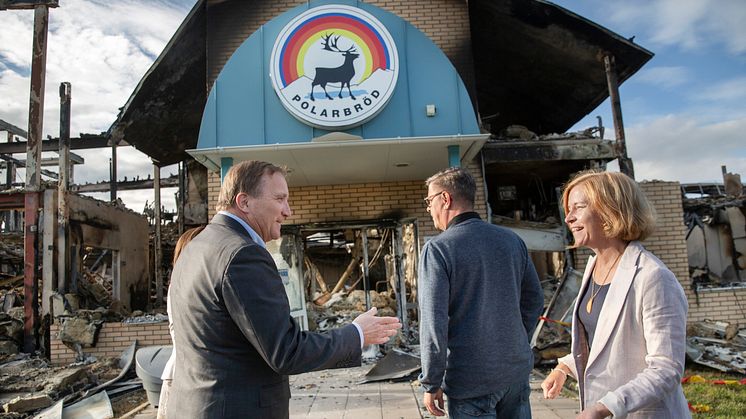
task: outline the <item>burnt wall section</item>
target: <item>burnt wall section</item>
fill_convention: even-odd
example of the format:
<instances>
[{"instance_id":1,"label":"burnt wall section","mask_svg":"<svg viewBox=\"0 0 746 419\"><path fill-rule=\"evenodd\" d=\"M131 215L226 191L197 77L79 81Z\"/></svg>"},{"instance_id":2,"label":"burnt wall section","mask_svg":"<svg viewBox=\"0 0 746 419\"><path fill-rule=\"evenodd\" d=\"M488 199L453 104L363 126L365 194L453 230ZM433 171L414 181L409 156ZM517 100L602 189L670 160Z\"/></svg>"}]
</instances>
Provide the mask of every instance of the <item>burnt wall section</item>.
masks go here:
<instances>
[{"instance_id":1,"label":"burnt wall section","mask_svg":"<svg viewBox=\"0 0 746 419\"><path fill-rule=\"evenodd\" d=\"M107 249L113 253L111 266L114 270L112 285L112 298L119 300L127 311L146 308L148 301L148 291L150 273L149 252L149 226L145 216L106 202L75 194L67 194L67 203L69 214L69 243L71 255L71 270L65 274L66 282L64 293L73 291L70 280L72 271L77 269L77 273L82 275L82 258L85 248ZM45 192L45 213L42 261L44 268L42 294L43 313L49 313L49 298L58 288L58 255L57 190L50 189Z\"/></svg>"}]
</instances>

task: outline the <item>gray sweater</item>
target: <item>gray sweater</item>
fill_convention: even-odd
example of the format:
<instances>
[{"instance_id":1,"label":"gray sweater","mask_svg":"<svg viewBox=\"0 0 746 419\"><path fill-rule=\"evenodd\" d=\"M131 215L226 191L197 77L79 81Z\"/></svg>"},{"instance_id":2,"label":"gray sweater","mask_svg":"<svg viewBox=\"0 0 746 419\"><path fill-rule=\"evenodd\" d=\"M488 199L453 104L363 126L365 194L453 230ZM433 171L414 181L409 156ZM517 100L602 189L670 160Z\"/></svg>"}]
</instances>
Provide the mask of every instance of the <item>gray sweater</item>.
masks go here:
<instances>
[{"instance_id":1,"label":"gray sweater","mask_svg":"<svg viewBox=\"0 0 746 419\"><path fill-rule=\"evenodd\" d=\"M543 293L535 270L523 241L512 231L481 221L475 213L460 214L444 232L428 241L423 248L419 266L419 282L420 330L422 365L421 383L428 393L442 387L451 398L472 398L496 392L508 386L525 383L533 366L533 355L528 342L543 308Z\"/></svg>"}]
</instances>

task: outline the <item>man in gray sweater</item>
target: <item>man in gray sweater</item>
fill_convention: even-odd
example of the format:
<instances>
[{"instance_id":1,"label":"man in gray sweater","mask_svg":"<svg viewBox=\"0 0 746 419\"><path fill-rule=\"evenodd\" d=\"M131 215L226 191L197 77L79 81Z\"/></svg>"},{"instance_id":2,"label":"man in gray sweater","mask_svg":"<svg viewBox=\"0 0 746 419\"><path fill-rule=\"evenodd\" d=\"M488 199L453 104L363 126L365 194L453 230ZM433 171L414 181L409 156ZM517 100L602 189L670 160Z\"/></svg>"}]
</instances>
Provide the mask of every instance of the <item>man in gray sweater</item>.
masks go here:
<instances>
[{"instance_id":1,"label":"man in gray sweater","mask_svg":"<svg viewBox=\"0 0 746 419\"><path fill-rule=\"evenodd\" d=\"M534 363L529 341L543 307L543 293L535 270L523 241L511 231L482 221L474 209L476 185L472 176L463 168L448 168L427 179L428 195L424 200L436 228L444 232L425 243L419 265L420 332L422 367L420 381L425 390L424 405L435 416L444 416L443 392L448 395L450 417L455 419L477 417L514 418L531 418L529 376Z\"/></svg>"}]
</instances>

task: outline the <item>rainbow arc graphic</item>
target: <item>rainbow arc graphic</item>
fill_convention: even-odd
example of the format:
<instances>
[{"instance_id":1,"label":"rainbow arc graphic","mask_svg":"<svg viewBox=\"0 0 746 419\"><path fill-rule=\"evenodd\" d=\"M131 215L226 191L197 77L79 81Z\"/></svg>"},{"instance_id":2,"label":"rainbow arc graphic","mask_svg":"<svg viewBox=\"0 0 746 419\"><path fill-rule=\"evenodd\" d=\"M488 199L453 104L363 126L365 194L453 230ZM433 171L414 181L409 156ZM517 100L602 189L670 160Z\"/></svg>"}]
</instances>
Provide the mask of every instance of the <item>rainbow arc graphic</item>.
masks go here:
<instances>
[{"instance_id":1,"label":"rainbow arc graphic","mask_svg":"<svg viewBox=\"0 0 746 419\"><path fill-rule=\"evenodd\" d=\"M357 76L358 80L365 80L378 69L391 70L396 60L391 54L395 53L388 48L380 31L368 22L358 17L339 10L329 12L325 12L309 17L289 32L286 37L280 39L279 52L279 58L276 62L276 73L280 77L276 81L280 88L284 88L306 74L304 66L307 56L321 50L321 41L323 36L332 34L355 44L356 51L364 60L364 70L362 74Z\"/></svg>"}]
</instances>

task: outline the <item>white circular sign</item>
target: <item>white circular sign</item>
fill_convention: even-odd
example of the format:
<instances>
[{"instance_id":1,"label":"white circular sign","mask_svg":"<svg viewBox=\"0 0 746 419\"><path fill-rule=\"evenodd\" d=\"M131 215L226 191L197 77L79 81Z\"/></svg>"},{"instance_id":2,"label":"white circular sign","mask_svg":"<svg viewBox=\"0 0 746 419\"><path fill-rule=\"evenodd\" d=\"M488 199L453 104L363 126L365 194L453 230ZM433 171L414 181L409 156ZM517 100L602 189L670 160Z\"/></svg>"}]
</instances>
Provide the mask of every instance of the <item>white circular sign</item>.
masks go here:
<instances>
[{"instance_id":1,"label":"white circular sign","mask_svg":"<svg viewBox=\"0 0 746 419\"><path fill-rule=\"evenodd\" d=\"M384 108L393 93L398 77L399 66L397 49L389 32L376 18L361 9L342 5L327 5L310 9L294 18L280 32L272 51L270 65L270 74L274 89L283 105L290 113L303 122L322 129L338 130L350 128L368 121Z\"/></svg>"}]
</instances>

